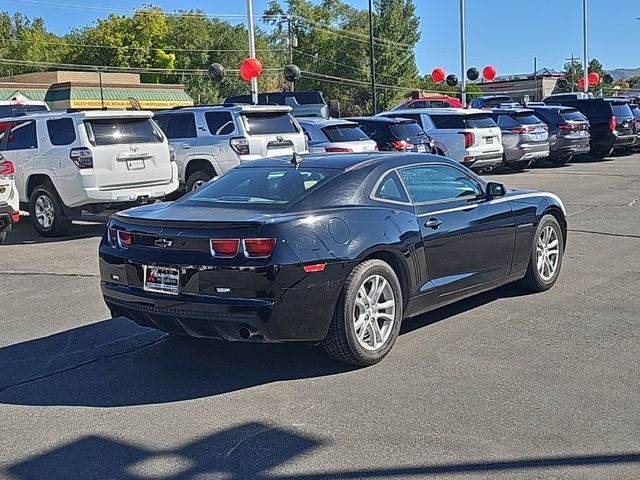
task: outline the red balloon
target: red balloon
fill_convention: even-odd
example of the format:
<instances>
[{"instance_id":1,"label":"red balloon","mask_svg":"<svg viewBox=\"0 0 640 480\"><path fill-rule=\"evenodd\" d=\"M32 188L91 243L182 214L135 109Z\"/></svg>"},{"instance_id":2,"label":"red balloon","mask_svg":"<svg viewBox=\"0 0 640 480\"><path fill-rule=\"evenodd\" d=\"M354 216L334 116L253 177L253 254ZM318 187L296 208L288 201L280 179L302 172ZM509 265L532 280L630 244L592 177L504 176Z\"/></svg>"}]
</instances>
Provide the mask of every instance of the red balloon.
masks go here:
<instances>
[{"instance_id":1,"label":"red balloon","mask_svg":"<svg viewBox=\"0 0 640 480\"><path fill-rule=\"evenodd\" d=\"M486 66L483 70L483 77L488 80L492 80L495 79L497 73L495 68L493 66L489 65L490 66Z\"/></svg>"},{"instance_id":2,"label":"red balloon","mask_svg":"<svg viewBox=\"0 0 640 480\"><path fill-rule=\"evenodd\" d=\"M445 78L446 74L444 70L443 69L438 67L433 70L431 75L433 80L437 83L438 83L442 82Z\"/></svg>"},{"instance_id":3,"label":"red balloon","mask_svg":"<svg viewBox=\"0 0 640 480\"><path fill-rule=\"evenodd\" d=\"M600 82L600 75L596 72L590 72L588 75L588 79L590 87L591 86L595 86L599 84Z\"/></svg>"},{"instance_id":4,"label":"red balloon","mask_svg":"<svg viewBox=\"0 0 640 480\"><path fill-rule=\"evenodd\" d=\"M258 59L254 58L246 58L243 62L241 66L240 71L241 76L245 81L249 81L252 79L260 76L262 72L263 68L262 63Z\"/></svg>"},{"instance_id":5,"label":"red balloon","mask_svg":"<svg viewBox=\"0 0 640 480\"><path fill-rule=\"evenodd\" d=\"M585 85L584 78L580 78L578 84L579 82L579 86L582 90L583 89Z\"/></svg>"}]
</instances>

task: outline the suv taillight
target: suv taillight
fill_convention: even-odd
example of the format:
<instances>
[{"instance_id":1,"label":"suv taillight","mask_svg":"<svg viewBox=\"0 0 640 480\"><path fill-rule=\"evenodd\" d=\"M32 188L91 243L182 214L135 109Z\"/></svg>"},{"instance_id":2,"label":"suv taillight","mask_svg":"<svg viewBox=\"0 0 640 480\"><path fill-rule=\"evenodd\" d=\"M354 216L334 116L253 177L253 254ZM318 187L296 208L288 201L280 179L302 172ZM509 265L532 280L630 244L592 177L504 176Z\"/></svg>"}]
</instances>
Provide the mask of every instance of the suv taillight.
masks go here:
<instances>
[{"instance_id":1,"label":"suv taillight","mask_svg":"<svg viewBox=\"0 0 640 480\"><path fill-rule=\"evenodd\" d=\"M562 124L557 126L559 127L558 128L565 131L575 131L583 129L581 125L573 124Z\"/></svg>"},{"instance_id":2,"label":"suv taillight","mask_svg":"<svg viewBox=\"0 0 640 480\"><path fill-rule=\"evenodd\" d=\"M393 148L398 151L403 151L412 150L414 147L414 145L404 140L396 140L392 142L392 144Z\"/></svg>"},{"instance_id":3,"label":"suv taillight","mask_svg":"<svg viewBox=\"0 0 640 480\"><path fill-rule=\"evenodd\" d=\"M169 145L169 154L170 162L176 162L176 153L175 148L171 145Z\"/></svg>"},{"instance_id":4,"label":"suv taillight","mask_svg":"<svg viewBox=\"0 0 640 480\"><path fill-rule=\"evenodd\" d=\"M350 148L344 147L325 147L325 152L330 153L350 153L354 151Z\"/></svg>"},{"instance_id":5,"label":"suv taillight","mask_svg":"<svg viewBox=\"0 0 640 480\"><path fill-rule=\"evenodd\" d=\"M14 164L10 161L0 161L0 172L0 176L11 179L13 178L15 173L15 169ZM4 158L0 156L0 160Z\"/></svg>"},{"instance_id":6,"label":"suv taillight","mask_svg":"<svg viewBox=\"0 0 640 480\"><path fill-rule=\"evenodd\" d=\"M87 148L73 148L70 152L70 158L76 165L80 169L93 168L93 162L92 151Z\"/></svg>"},{"instance_id":7,"label":"suv taillight","mask_svg":"<svg viewBox=\"0 0 640 480\"><path fill-rule=\"evenodd\" d=\"M464 147L465 149L471 147L475 142L474 134L471 132L460 132L464 137Z\"/></svg>"},{"instance_id":8,"label":"suv taillight","mask_svg":"<svg viewBox=\"0 0 640 480\"><path fill-rule=\"evenodd\" d=\"M610 117L609 125L609 129L612 134L616 129L617 127L617 123L615 115Z\"/></svg>"},{"instance_id":9,"label":"suv taillight","mask_svg":"<svg viewBox=\"0 0 640 480\"><path fill-rule=\"evenodd\" d=\"M533 127L516 127L518 128L513 128L511 131L514 133L520 134L524 134L533 132L536 129Z\"/></svg>"},{"instance_id":10,"label":"suv taillight","mask_svg":"<svg viewBox=\"0 0 640 480\"><path fill-rule=\"evenodd\" d=\"M243 137L238 137L230 139L230 145L233 150L239 155L249 155L250 153L249 141Z\"/></svg>"}]
</instances>

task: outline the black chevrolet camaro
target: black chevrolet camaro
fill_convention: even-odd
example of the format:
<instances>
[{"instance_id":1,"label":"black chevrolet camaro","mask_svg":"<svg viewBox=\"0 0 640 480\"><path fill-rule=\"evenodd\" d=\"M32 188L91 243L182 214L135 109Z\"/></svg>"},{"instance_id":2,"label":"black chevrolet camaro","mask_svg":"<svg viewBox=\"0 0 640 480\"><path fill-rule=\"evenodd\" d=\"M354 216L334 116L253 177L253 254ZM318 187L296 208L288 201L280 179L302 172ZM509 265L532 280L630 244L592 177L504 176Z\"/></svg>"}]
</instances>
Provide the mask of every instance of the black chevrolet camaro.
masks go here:
<instances>
[{"instance_id":1,"label":"black chevrolet camaro","mask_svg":"<svg viewBox=\"0 0 640 480\"><path fill-rule=\"evenodd\" d=\"M187 336L253 342L299 342L320 343L333 358L365 366L379 361L391 350L398 336L402 320L516 280L530 291L545 291L556 282L561 266L567 232L565 208L559 198L546 192L507 190L501 183L488 183L456 162L431 154L393 154L375 153L265 159L245 163L173 203L159 203L127 210L113 216L100 246L100 266L103 296L113 316L125 316L141 325Z\"/></svg>"}]
</instances>

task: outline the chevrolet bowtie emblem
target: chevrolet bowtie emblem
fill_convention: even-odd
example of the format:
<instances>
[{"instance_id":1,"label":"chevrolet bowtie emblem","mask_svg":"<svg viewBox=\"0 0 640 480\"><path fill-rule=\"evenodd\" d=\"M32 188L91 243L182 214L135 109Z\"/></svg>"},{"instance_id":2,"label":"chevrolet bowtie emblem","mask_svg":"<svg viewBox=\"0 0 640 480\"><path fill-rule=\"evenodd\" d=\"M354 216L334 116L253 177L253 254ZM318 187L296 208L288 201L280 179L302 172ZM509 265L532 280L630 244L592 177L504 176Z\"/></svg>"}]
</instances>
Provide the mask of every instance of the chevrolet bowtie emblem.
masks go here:
<instances>
[{"instance_id":1,"label":"chevrolet bowtie emblem","mask_svg":"<svg viewBox=\"0 0 640 480\"><path fill-rule=\"evenodd\" d=\"M161 248L167 248L172 246L173 242L173 240L162 238L158 239L156 239L154 243L155 246Z\"/></svg>"}]
</instances>

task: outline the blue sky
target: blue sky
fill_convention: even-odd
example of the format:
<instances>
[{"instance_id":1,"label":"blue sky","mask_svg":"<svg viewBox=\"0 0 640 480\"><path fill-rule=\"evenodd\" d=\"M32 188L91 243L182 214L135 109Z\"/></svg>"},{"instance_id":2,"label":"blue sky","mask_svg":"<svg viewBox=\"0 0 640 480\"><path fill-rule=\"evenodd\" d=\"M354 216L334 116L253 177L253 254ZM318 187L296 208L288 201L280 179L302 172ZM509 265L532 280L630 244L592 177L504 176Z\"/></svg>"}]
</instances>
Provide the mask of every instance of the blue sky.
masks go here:
<instances>
[{"instance_id":1,"label":"blue sky","mask_svg":"<svg viewBox=\"0 0 640 480\"><path fill-rule=\"evenodd\" d=\"M581 0L467 0L467 63L481 68L488 64L495 65L499 75L533 71L533 56L538 56L538 65L559 69L570 54L582 56L582 33ZM640 14L640 0L589 0L590 20L590 58L597 57L608 69L640 66L640 21L635 20ZM422 73L430 72L434 67L440 66L448 72L460 73L459 45L459 0L415 0L421 20L422 39L416 51L419 67ZM125 10L141 7L145 2L133 0L111 0L107 3L93 0L0 0L0 10L19 11L31 17L42 16L50 30L62 35L75 27L83 26L108 15L105 9L110 8L120 13ZM245 14L245 0L192 0L187 3L170 0L147 0L169 11L176 9L199 8L211 14ZM254 12L262 12L269 0L254 0ZM356 7L365 8L368 0L346 0ZM73 4L84 6L80 8L63 8ZM363 43L363 56L367 48Z\"/></svg>"}]
</instances>

